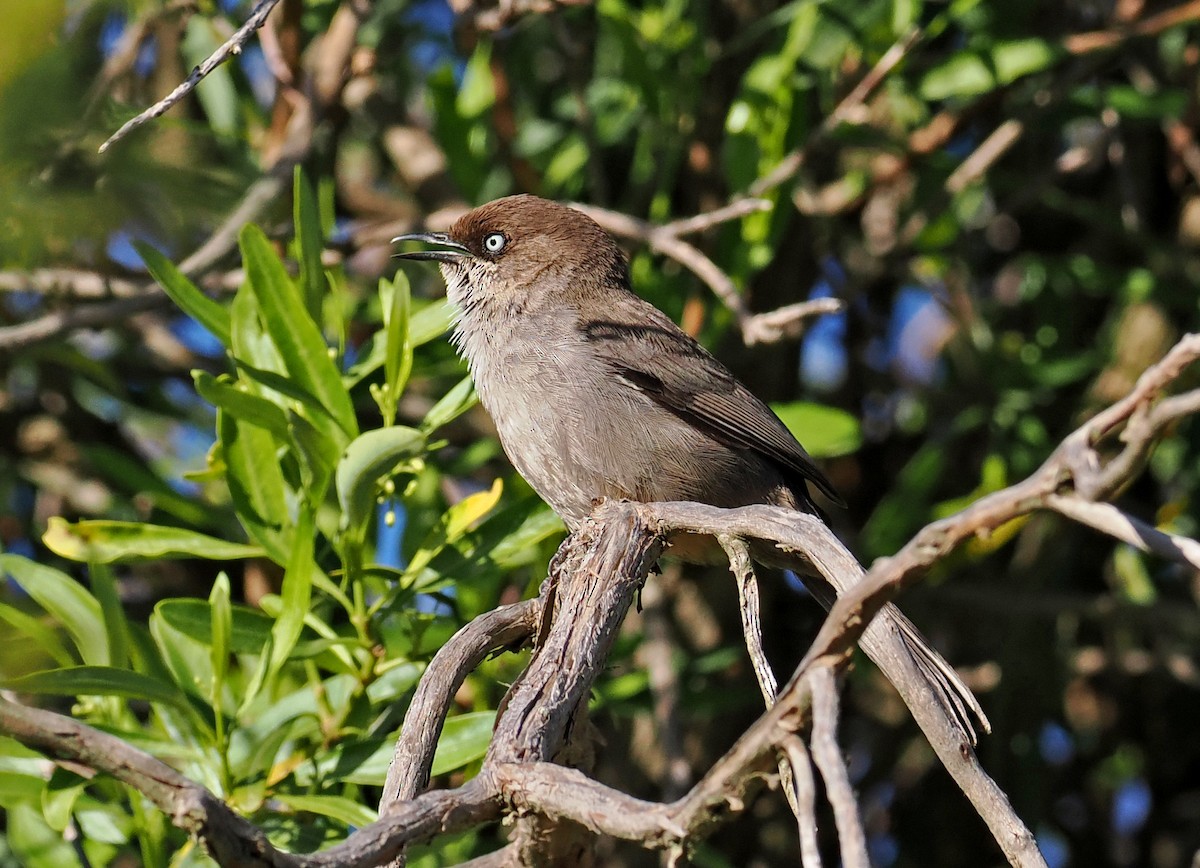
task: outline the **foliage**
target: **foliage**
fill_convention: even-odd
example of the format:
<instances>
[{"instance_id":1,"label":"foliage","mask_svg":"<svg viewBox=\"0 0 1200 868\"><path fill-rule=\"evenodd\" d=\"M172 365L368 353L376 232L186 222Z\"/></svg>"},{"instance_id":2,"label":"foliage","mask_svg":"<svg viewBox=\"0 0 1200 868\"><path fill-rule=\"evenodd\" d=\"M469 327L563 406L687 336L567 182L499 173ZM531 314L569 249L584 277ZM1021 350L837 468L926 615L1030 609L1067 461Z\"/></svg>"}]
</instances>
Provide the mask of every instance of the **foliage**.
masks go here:
<instances>
[{"instance_id":1,"label":"foliage","mask_svg":"<svg viewBox=\"0 0 1200 868\"><path fill-rule=\"evenodd\" d=\"M415 344L433 335L418 324L443 317L438 301L409 315L409 287L403 275L379 285L381 359L367 351L356 366L327 345L315 317L339 306L339 276L308 272L319 285L306 296L304 280L291 277L270 241L253 225L239 239L247 279L227 307L211 302L163 257L143 247L150 268L176 301L222 340L231 373L195 372L197 389L216 409L216 439L198 476L223 482L230 510L251 544L235 543L178 527L104 520L52 521L43 541L54 553L85 564L90 591L61 571L9 553L0 565L39 608L61 625L65 637L11 603L0 603L0 618L59 665L5 681L4 687L23 694L74 697L74 714L170 761L266 827L277 844L306 850L376 819L362 797L363 788L381 787L395 741L398 703L411 692L429 656L459 623L495 606L515 567L544 564L547 541L561 526L529 498L497 510L502 484L468 495L447 508L396 562L396 551L379 554L372 531L410 508L435 509L427 500L440 430L475 403L470 388L453 388L413 427L394 424L396 402L404 392ZM66 842L35 855L23 842L41 840L78 822L89 862L107 865L123 847L137 845L146 864L203 862L179 832L135 797L128 804L111 784L89 794L87 780L61 770L46 781L30 752L5 739L0 791L6 794L10 846L32 865L74 859ZM172 558L202 558L214 563L259 558L262 570L281 575L278 591L261 596L253 608L233 601L228 573L218 570L207 601L171 597L158 602L145 624L133 622L120 604L115 567ZM512 664L485 667L474 708L449 719L434 763L437 776L463 770L482 757L491 733L496 677ZM385 427L360 433L351 391L374 396ZM316 212L298 207L297 258L321 232L303 221ZM311 201L312 193L298 171L295 200ZM335 334L349 324L324 318ZM455 594L455 585L466 579L471 593Z\"/></svg>"},{"instance_id":2,"label":"foliage","mask_svg":"<svg viewBox=\"0 0 1200 868\"><path fill-rule=\"evenodd\" d=\"M0 614L0 670L9 689L62 706L173 762L298 849L313 849L369 819L390 742L422 665L458 625L537 583L561 527L505 464L443 334L450 314L423 270L391 279L385 240L414 221L519 190L606 206L659 224L719 207L799 152L796 172L759 191L772 207L711 229L694 240L760 311L829 294L846 300L846 314L816 322L802 341L746 349L735 341L730 315L682 265L636 244L630 250L634 286L718 352L793 425L850 504L831 519L864 560L891 553L923 524L1030 472L1083 416L1117 398L1199 313L1195 17L1155 18L1162 4L867 0L723 3L605 0L514 19L490 33L473 6L453 31L443 3L377 0L359 29L347 84L302 151L308 175L240 232L241 259L186 277L173 264L210 235L254 179L274 171L299 92L277 83L256 44L197 91L195 98L98 158L94 149L122 120L175 84L245 13L247 3L202 4L197 14L145 0L28 3L0 31L0 355L0 537L7 580ZM902 601L905 609L973 678L996 728L981 754L1056 865L1182 865L1195 848L1196 577L1045 515L977 541ZM650 730L663 726L641 634L671 635L683 752L696 770L728 746L758 710L727 576L666 573L666 602L632 621L594 704L607 742L599 772L655 798L674 786ZM855 758L877 864L975 864L990 845L945 777L936 771L884 685L863 665L851 678L844 745ZM0 741L1 864L79 864L126 856L150 865L200 860L165 818L108 780L86 781ZM8 352L6 326L86 305L88 296L34 290L33 268L76 269L115 283L154 277L180 310L122 319ZM1172 431L1120 506L1165 528L1194 536L1200 524L1196 426ZM487 662L458 697L436 773L468 775L516 659ZM756 814L694 854L698 865L794 860L794 825L778 800L762 800ZM342 3L283 0L278 49L298 81ZM764 627L779 670L790 670L817 610L778 581L765 590ZM825 123L894 46L907 46L877 88ZM427 863L459 861L495 845L488 834L449 841ZM138 28L144 41L121 68L120 39ZM638 864L639 855L617 849L611 864Z\"/></svg>"}]
</instances>

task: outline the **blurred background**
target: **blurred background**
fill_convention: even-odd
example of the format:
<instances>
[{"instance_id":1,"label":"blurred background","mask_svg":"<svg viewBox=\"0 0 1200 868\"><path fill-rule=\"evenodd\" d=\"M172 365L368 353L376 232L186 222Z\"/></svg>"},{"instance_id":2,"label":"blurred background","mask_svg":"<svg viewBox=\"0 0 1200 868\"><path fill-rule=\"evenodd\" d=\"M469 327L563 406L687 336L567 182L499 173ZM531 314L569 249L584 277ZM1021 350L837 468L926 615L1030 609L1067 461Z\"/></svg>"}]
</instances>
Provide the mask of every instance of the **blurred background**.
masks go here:
<instances>
[{"instance_id":1,"label":"blurred background","mask_svg":"<svg viewBox=\"0 0 1200 868\"><path fill-rule=\"evenodd\" d=\"M177 263L200 251L188 273L213 297L229 297L243 281L234 234L250 220L275 240L291 237L293 167L302 166L319 200L345 365L382 321L375 285L396 271L388 239L403 232L442 228L466 208L517 191L607 208L658 224L710 210L752 193L770 206L689 238L728 275L753 313L824 296L843 300L843 312L813 320L805 333L747 346L737 317L686 267L626 238L635 288L700 338L785 417L849 502L830 520L864 563L893 552L923 525L1031 473L1080 421L1117 398L1184 332L1200 326L1200 2L916 0L504 0L497 6L452 0L281 0L260 36L169 112L98 155L97 148L121 123L166 94L244 21L252 5L238 0L15 0L4 8L0 64L0 546L82 577L42 542L50 517L147 521L244 541L225 483L202 472L215 439L214 409L194 393L191 370L229 371L221 343L154 288L132 243L147 242ZM1192 865L1200 842L1200 577L1046 513L1015 523L957 553L899 602L976 689L995 727L979 753L1055 867ZM739 634L735 587L727 574L668 566L648 587L594 700L600 779L645 798L673 798L710 765L761 710ZM489 560L484 581L470 552L438 555L449 590L408 603L445 631L534 589L562 532L507 465L479 408L455 419L411 486L384 504L372 537L375 562L402 567L447 507L503 478L506 524L471 545L521 544L521 556ZM999 852L878 673L864 661L850 674L842 735L877 866L1000 865ZM92 810L115 819L57 828L43 814L43 790L0 786L6 817L0 865L81 864L203 861L167 830L160 851L138 846L121 790L88 790ZM1172 430L1118 505L1154 525L1194 537L1200 512L1200 430L1190 422ZM778 794L764 796L692 854L697 866L795 864L795 823ZM135 622L167 598L208 597L217 568L187 558L121 564L115 573L122 604ZM764 580L764 631L778 672L791 672L820 621L820 609L784 578ZM444 339L419 345L398 418L418 421L466 372ZM9 617L0 621L0 671L8 679L52 665ZM518 666L494 661L459 693L458 711L494 709ZM253 607L280 588L274 564L227 563L234 600ZM424 864L452 864L501 840L488 830L423 852ZM434 305L443 288L433 269L411 268L415 310ZM604 841L601 864L657 864L633 846ZM0 590L7 611L45 617L14 580ZM349 820L329 816L309 847L344 834ZM364 429L380 420L360 389L354 402ZM304 750L333 750L345 733L328 729ZM368 784L339 793L372 805L379 792ZM297 793L321 784L288 779Z\"/></svg>"}]
</instances>

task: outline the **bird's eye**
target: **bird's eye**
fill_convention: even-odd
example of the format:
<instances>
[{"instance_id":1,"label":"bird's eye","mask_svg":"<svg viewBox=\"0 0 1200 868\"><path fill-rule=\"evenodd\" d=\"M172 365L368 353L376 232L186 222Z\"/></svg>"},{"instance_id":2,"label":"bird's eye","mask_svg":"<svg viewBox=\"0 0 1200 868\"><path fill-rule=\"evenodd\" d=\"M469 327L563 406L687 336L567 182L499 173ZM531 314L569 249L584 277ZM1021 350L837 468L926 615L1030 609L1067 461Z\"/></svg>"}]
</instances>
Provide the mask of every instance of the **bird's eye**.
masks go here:
<instances>
[{"instance_id":1,"label":"bird's eye","mask_svg":"<svg viewBox=\"0 0 1200 868\"><path fill-rule=\"evenodd\" d=\"M502 233L494 232L487 234L483 240L483 247L489 253L494 254L498 254L505 248L508 238Z\"/></svg>"}]
</instances>

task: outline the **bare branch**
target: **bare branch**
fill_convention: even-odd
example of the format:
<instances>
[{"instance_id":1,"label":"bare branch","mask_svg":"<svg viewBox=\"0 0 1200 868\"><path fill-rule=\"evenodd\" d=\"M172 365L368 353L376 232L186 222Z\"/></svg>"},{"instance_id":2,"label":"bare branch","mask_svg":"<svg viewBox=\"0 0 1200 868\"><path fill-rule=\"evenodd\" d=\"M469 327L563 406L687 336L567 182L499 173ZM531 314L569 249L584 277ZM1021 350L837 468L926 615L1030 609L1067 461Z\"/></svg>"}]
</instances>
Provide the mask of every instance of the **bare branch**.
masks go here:
<instances>
[{"instance_id":1,"label":"bare branch","mask_svg":"<svg viewBox=\"0 0 1200 868\"><path fill-rule=\"evenodd\" d=\"M1086 501L1073 495L1052 494L1045 500L1048 507L1073 520L1086 525L1146 552L1171 560L1183 563L1196 570L1200 570L1200 543L1189 538L1162 531L1138 519L1123 512L1111 504Z\"/></svg>"},{"instance_id":2,"label":"bare branch","mask_svg":"<svg viewBox=\"0 0 1200 868\"><path fill-rule=\"evenodd\" d=\"M792 735L785 738L782 743L794 774L796 810L800 845L801 862L804 868L821 868L822 864L817 838L817 823L815 811L816 790L810 754L802 739L798 736Z\"/></svg>"},{"instance_id":3,"label":"bare branch","mask_svg":"<svg viewBox=\"0 0 1200 868\"><path fill-rule=\"evenodd\" d=\"M541 614L542 600L538 598L502 607L480 616L458 631L437 653L424 672L407 711L379 804L379 814L384 814L397 802L413 798L428 784L435 749L453 696L470 672L495 651L523 643L533 634Z\"/></svg>"},{"instance_id":4,"label":"bare branch","mask_svg":"<svg viewBox=\"0 0 1200 868\"><path fill-rule=\"evenodd\" d=\"M835 299L822 299L798 303L757 315L750 311L732 278L698 248L679 238L679 234L713 226L722 221L732 220L761 209L762 199L744 199L708 213L678 221L659 227L626 214L580 203L572 203L572 207L583 212L612 234L645 243L654 251L675 260L698 276L734 315L746 344L767 343L798 335L803 321L809 318L842 310L842 303Z\"/></svg>"},{"instance_id":5,"label":"bare branch","mask_svg":"<svg viewBox=\"0 0 1200 868\"><path fill-rule=\"evenodd\" d=\"M717 538L729 559L730 568L736 578L739 595L739 607L746 646L765 705L768 709L775 703L778 690L778 683L767 659L763 646L760 613L760 597L757 579L748 547L744 540L723 535ZM783 791L791 809L799 821L801 815L795 792L796 786L789 760L785 753L779 756L779 769Z\"/></svg>"},{"instance_id":6,"label":"bare branch","mask_svg":"<svg viewBox=\"0 0 1200 868\"><path fill-rule=\"evenodd\" d=\"M824 666L815 666L808 675L813 695L812 755L816 765L822 774L838 831L842 865L848 868L869 868L865 836L858 814L858 808L836 737L839 702L836 681L831 671Z\"/></svg>"},{"instance_id":7,"label":"bare branch","mask_svg":"<svg viewBox=\"0 0 1200 868\"><path fill-rule=\"evenodd\" d=\"M159 117L190 93L211 72L234 55L239 54L254 32L264 24L269 14L279 0L259 0L244 23L229 39L198 66L194 68L187 78L164 98L125 123L100 146L99 152L104 153L111 146L145 123Z\"/></svg>"},{"instance_id":8,"label":"bare branch","mask_svg":"<svg viewBox=\"0 0 1200 868\"><path fill-rule=\"evenodd\" d=\"M915 28L910 30L888 49L880 58L875 65L822 122L813 135L808 138L804 144L787 155L772 170L752 184L749 190L749 196L759 196L787 182L800 171L813 147L858 112L870 96L912 49L923 35L921 30Z\"/></svg>"},{"instance_id":9,"label":"bare branch","mask_svg":"<svg viewBox=\"0 0 1200 868\"><path fill-rule=\"evenodd\" d=\"M704 231L726 222L732 221L753 213L771 210L773 205L769 200L754 198L745 198L730 203L714 210L689 217L679 219L663 225L656 230L664 235L677 237Z\"/></svg>"}]
</instances>

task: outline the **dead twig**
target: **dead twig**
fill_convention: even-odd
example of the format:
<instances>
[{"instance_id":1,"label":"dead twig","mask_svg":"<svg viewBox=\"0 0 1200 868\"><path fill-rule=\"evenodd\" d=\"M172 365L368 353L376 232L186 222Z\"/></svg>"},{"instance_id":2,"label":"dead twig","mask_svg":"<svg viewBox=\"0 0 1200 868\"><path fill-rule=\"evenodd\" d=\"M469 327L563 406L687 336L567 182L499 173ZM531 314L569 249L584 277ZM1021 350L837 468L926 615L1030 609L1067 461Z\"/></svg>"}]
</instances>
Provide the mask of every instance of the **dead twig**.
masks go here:
<instances>
[{"instance_id":1,"label":"dead twig","mask_svg":"<svg viewBox=\"0 0 1200 868\"><path fill-rule=\"evenodd\" d=\"M242 26L223 44L190 73L186 79L166 96L125 123L99 147L99 153L104 153L114 144L142 125L160 116L193 91L200 82L215 69L234 55L239 54L254 32L264 24L268 16L279 0L259 0Z\"/></svg>"}]
</instances>

